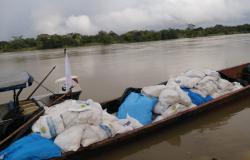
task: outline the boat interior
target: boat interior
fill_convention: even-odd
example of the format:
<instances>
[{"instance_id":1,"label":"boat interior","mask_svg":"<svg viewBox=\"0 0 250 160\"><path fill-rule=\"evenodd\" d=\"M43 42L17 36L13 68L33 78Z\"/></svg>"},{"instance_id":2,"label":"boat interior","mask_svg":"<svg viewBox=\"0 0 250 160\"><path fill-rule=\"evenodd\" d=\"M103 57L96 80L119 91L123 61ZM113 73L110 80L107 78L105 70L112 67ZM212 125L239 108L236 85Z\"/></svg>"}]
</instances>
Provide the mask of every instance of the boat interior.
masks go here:
<instances>
[{"instance_id":1,"label":"boat interior","mask_svg":"<svg viewBox=\"0 0 250 160\"><path fill-rule=\"evenodd\" d=\"M19 96L24 88L28 87L32 85L33 79L27 72L21 72L19 73L13 73L9 75L3 76L0 78L3 79L3 80L0 86L0 92L14 91L13 92L13 100L9 101L8 103L2 104L0 106L0 140L3 140L28 120L39 112L43 110L43 108L38 102L33 99L21 100L20 102L19 97Z\"/></svg>"},{"instance_id":2,"label":"boat interior","mask_svg":"<svg viewBox=\"0 0 250 160\"><path fill-rule=\"evenodd\" d=\"M242 85L244 86L248 86L250 83L250 63L248 63L242 65L226 69L219 71L221 77L231 82L238 82ZM141 92L141 88L134 88L130 87L125 90L122 96L114 100L102 103L102 107L105 109L107 109L107 112L113 114L117 112L119 108L119 107L128 95L132 92L140 93ZM167 81L160 83L166 85L167 83Z\"/></svg>"}]
</instances>

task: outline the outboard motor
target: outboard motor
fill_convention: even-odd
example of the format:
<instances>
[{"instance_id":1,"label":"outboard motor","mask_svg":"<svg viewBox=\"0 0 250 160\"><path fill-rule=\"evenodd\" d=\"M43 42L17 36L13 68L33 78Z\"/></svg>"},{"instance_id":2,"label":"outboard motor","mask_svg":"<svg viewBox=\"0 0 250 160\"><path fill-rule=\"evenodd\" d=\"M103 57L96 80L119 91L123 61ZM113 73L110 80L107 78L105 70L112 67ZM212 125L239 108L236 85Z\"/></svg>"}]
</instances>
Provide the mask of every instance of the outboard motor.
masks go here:
<instances>
[{"instance_id":1,"label":"outboard motor","mask_svg":"<svg viewBox=\"0 0 250 160\"><path fill-rule=\"evenodd\" d=\"M79 83L78 78L77 76L73 76L71 77L72 79L72 84L71 93L69 98L74 99L79 99L79 97L81 93L81 91L82 91ZM56 85L56 95L60 96L65 94L67 93L66 86L66 78L64 77L59 79L58 79L55 81Z\"/></svg>"}]
</instances>

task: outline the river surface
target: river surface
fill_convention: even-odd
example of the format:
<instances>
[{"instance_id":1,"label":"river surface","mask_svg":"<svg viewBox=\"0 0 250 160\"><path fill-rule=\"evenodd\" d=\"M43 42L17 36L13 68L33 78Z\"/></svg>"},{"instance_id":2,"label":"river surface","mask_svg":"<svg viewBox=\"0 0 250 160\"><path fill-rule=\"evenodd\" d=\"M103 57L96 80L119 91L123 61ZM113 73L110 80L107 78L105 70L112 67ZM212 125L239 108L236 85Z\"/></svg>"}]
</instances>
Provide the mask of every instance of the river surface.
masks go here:
<instances>
[{"instance_id":1,"label":"river surface","mask_svg":"<svg viewBox=\"0 0 250 160\"><path fill-rule=\"evenodd\" d=\"M238 65L243 63L250 62L250 34L235 35L210 37L188 39L181 39L169 41L162 41L139 43L109 45L72 48L68 48L68 52L70 59L73 74L78 75L83 92L81 99L91 98L100 102L120 96L126 87L140 87L158 83L166 80L171 76L177 75L181 72L191 68L210 68L216 70ZM250 159L250 128L248 124L250 121L250 100L246 99L231 104L215 112L211 112L187 121L170 128L162 130L160 133L153 134L143 139L139 139L128 144L117 147L113 150L90 157L92 159L181 159L199 159L204 160L216 158L218 159ZM37 81L41 80L54 65L56 65L56 69L49 78L43 84L54 91L55 85L54 81L64 75L64 58L63 49L48 50L5 53L0 55L0 74L18 71L16 70L28 71ZM0 93L0 101L7 102L11 97L12 93ZM35 85L24 91L21 97L25 98L30 91L34 88ZM48 93L45 89L40 89L35 95Z\"/></svg>"}]
</instances>

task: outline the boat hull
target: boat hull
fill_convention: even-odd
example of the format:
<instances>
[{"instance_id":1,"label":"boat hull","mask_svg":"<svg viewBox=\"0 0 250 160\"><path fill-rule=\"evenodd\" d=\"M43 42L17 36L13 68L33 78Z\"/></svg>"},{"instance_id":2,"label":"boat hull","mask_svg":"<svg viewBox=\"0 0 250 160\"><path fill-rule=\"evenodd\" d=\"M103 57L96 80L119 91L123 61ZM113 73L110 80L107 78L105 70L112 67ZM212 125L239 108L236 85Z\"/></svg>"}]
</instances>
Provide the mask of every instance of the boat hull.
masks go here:
<instances>
[{"instance_id":1,"label":"boat hull","mask_svg":"<svg viewBox=\"0 0 250 160\"><path fill-rule=\"evenodd\" d=\"M125 144L130 142L132 139L141 138L145 136L151 135L151 133L155 131L160 129L169 127L184 120L194 118L203 114L208 113L217 109L221 109L228 106L229 103L237 101L250 96L250 84L241 89L222 96L196 107L187 110L167 118L142 127L128 132L123 134L117 135L114 137L95 143L87 147L81 148L76 152L69 152L64 154L63 157L53 159L56 160L79 160L86 156L90 153L93 154L97 154L101 149L111 148L116 145L121 143ZM221 73L229 79L233 81L234 80L240 78L241 74L241 69L249 64L242 65L223 70L219 71ZM125 90L125 94L121 97L114 100L102 103L103 108L107 108L109 112L114 112L127 94ZM139 93L140 89L138 88L130 88L126 90L133 90ZM164 85L167 82L163 82Z\"/></svg>"}]
</instances>

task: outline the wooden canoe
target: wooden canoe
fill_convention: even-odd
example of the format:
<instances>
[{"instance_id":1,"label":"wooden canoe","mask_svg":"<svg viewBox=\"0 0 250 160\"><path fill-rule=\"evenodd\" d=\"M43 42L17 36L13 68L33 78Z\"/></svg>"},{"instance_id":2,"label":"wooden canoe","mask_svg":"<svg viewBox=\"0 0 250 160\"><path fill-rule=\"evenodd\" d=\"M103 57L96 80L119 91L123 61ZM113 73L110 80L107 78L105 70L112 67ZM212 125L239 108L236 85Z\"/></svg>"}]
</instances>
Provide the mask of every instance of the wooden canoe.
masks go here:
<instances>
[{"instance_id":1,"label":"wooden canoe","mask_svg":"<svg viewBox=\"0 0 250 160\"><path fill-rule=\"evenodd\" d=\"M241 89L222 96L215 99L211 101L196 107L187 110L157 122L142 127L107 139L82 148L75 152L70 152L64 153L62 157L58 158L54 158L53 160L72 160L83 159L88 153L92 152L93 154L98 153L99 150L107 148L110 148L115 145L122 142L125 143L132 139L139 137L145 136L152 132L165 127L175 124L175 123L202 113L202 112L206 112L226 106L226 104L240 99L246 97L250 95L250 85L243 81L242 80L242 71L246 66L250 64L250 63L218 71L221 73L222 77L231 81L239 81L244 82L245 86ZM106 102L102 103L102 107L108 110L109 113L117 112L118 108L126 96L131 91L140 92L141 88L128 88L122 97ZM165 84L168 82L164 82L161 84Z\"/></svg>"},{"instance_id":2,"label":"wooden canoe","mask_svg":"<svg viewBox=\"0 0 250 160\"><path fill-rule=\"evenodd\" d=\"M32 103L39 108L36 111L30 115L26 116L22 116L24 118L13 121L13 125L9 127L8 128L8 133L6 130L6 136L2 139L1 137L0 140L0 150L4 149L5 148L12 143L18 139L31 132L31 127L37 120L41 116L44 114L44 105L48 106L56 104L61 102L67 99L74 99L78 100L81 92L69 92L65 94L50 95L52 94L47 95L43 95L40 97L36 99L32 98L31 100L25 100L19 101L20 105L19 107L23 105L28 105L26 104ZM9 104L2 104L0 107L2 107L7 105ZM5 131L0 130L0 131L5 132Z\"/></svg>"}]
</instances>

